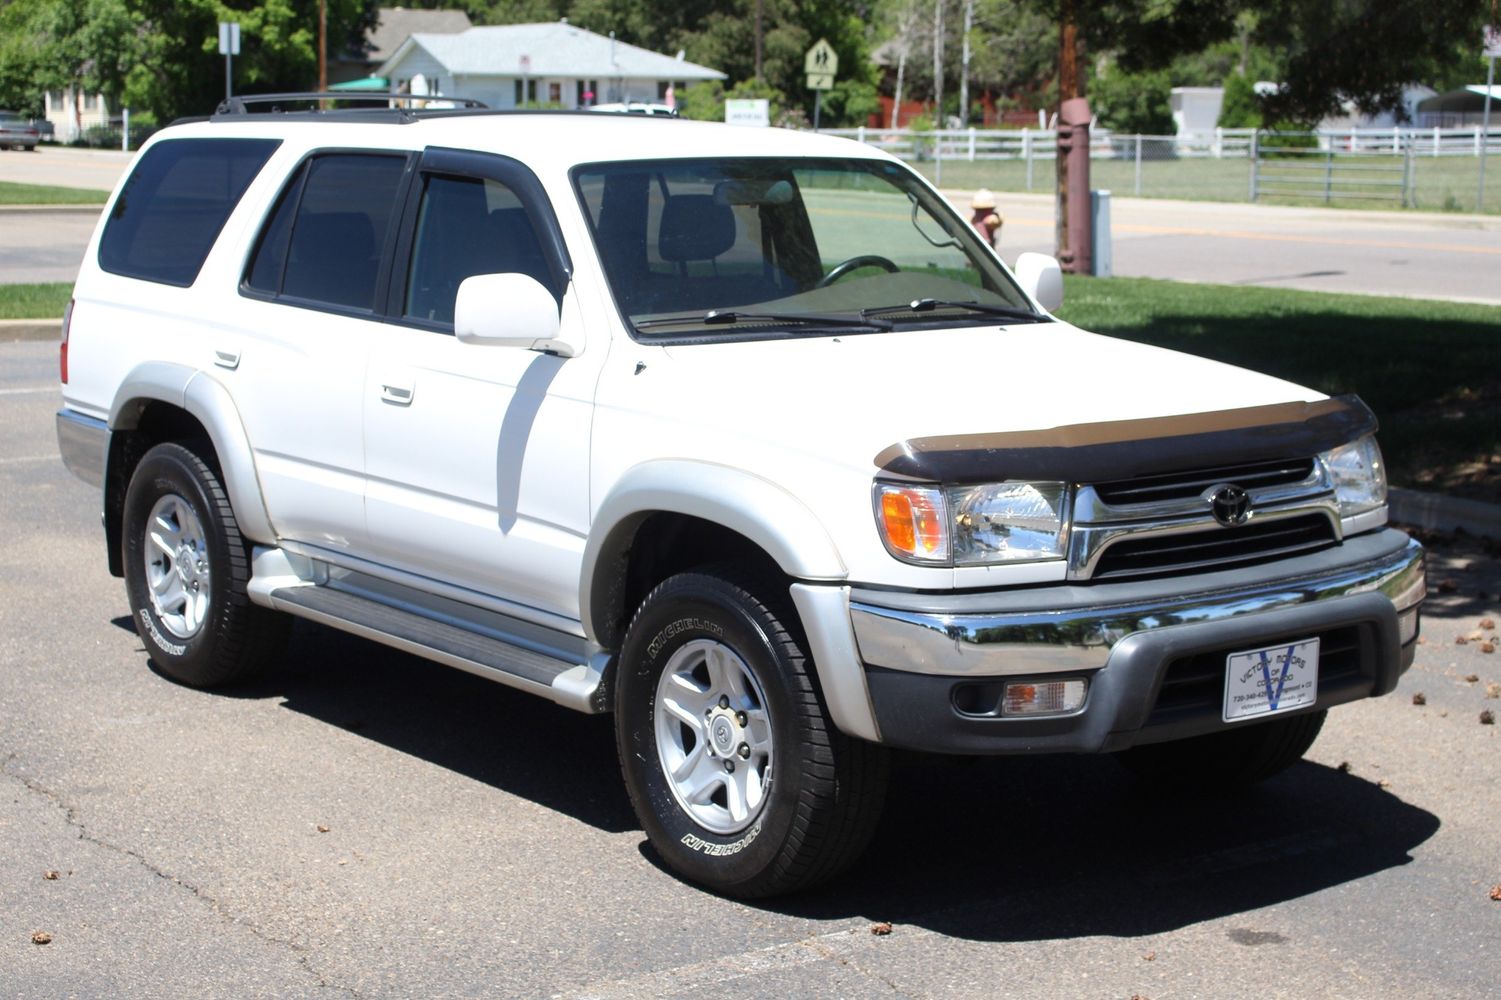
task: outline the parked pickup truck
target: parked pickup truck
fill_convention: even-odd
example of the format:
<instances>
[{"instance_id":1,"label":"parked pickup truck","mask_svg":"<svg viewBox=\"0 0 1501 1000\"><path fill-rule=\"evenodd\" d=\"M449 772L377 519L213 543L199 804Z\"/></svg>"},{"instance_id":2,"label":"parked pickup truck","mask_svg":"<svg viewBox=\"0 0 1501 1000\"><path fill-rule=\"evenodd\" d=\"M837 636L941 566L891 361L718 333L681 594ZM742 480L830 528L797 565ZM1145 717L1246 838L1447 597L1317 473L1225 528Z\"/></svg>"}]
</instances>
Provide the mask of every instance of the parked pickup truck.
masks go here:
<instances>
[{"instance_id":1,"label":"parked pickup truck","mask_svg":"<svg viewBox=\"0 0 1501 1000\"><path fill-rule=\"evenodd\" d=\"M827 136L644 116L408 109L298 111L283 97L273 115L242 99L153 136L115 193L88 250L63 332L58 437L67 466L101 490L106 554L149 655L164 675L197 688L232 684L275 663L296 615L514 686L584 713L613 712L623 779L649 841L671 870L722 893L751 897L795 890L835 875L864 849L880 809L890 747L955 754L1114 753L1145 780L1177 788L1237 785L1271 776L1302 758L1332 706L1389 692L1412 660L1425 577L1422 548L1390 527L1375 418L1363 404L1214 362L1090 334L1054 317L1063 289L1056 261L1024 253L1012 273L926 181L880 150Z\"/></svg>"}]
</instances>

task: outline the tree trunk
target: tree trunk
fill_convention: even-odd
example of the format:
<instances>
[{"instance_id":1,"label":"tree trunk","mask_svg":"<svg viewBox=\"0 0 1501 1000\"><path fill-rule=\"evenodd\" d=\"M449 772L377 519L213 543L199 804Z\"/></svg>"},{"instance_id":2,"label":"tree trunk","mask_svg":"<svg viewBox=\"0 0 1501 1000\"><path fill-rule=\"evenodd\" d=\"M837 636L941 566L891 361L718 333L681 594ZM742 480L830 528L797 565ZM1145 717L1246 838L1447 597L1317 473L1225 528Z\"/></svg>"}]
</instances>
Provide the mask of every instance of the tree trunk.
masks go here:
<instances>
[{"instance_id":1,"label":"tree trunk","mask_svg":"<svg viewBox=\"0 0 1501 1000\"><path fill-rule=\"evenodd\" d=\"M968 77L971 57L970 35L973 23L974 0L965 0L962 43L962 68L960 86L960 104L959 113L962 125L967 126L970 119L969 96L969 81Z\"/></svg>"},{"instance_id":2,"label":"tree trunk","mask_svg":"<svg viewBox=\"0 0 1501 1000\"><path fill-rule=\"evenodd\" d=\"M943 125L942 102L943 80L943 16L944 0L935 0L934 7L933 55L934 65L934 109L935 127L941 129Z\"/></svg>"}]
</instances>

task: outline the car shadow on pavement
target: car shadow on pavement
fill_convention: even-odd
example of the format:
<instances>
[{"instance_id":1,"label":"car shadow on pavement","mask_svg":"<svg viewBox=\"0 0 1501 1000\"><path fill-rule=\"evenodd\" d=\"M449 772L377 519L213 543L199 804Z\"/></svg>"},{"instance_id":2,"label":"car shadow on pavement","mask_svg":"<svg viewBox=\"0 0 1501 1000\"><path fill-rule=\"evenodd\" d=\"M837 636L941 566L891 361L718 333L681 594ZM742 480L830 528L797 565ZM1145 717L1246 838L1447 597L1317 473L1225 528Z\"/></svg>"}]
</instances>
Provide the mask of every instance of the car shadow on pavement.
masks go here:
<instances>
[{"instance_id":1,"label":"car shadow on pavement","mask_svg":"<svg viewBox=\"0 0 1501 1000\"><path fill-rule=\"evenodd\" d=\"M948 759L905 755L896 762L884 817L871 848L850 872L822 890L769 906L779 912L811 918L853 917L921 926L953 937L990 941L1024 941L1093 936L1136 936L1154 934L1283 902L1406 864L1413 850L1438 831L1440 819L1357 775L1307 761L1256 787L1211 797L1187 797L1166 789L1147 790L1113 760L1093 756Z\"/></svg>"},{"instance_id":2,"label":"car shadow on pavement","mask_svg":"<svg viewBox=\"0 0 1501 1000\"><path fill-rule=\"evenodd\" d=\"M770 911L817 920L868 919L921 926L953 937L997 941L1153 934L1293 899L1408 863L1412 851L1438 831L1439 819L1360 776L1306 761L1258 787L1205 799L1146 789L1111 759L1095 756L959 758L897 753L885 810L868 851L847 874L809 893L751 904ZM282 706L612 833L640 830L620 779L610 717L582 715L501 685L320 626L298 621L283 665L250 684L215 695L281 701ZM673 879L642 836L638 850L667 879ZM124 616L114 623L132 631Z\"/></svg>"},{"instance_id":3,"label":"car shadow on pavement","mask_svg":"<svg viewBox=\"0 0 1501 1000\"><path fill-rule=\"evenodd\" d=\"M283 707L572 817L608 833L639 829L623 786L609 716L587 716L500 684L305 621L296 621L283 663L248 684L213 691L214 696L281 700ZM123 616L114 623L133 632L131 619Z\"/></svg>"}]
</instances>

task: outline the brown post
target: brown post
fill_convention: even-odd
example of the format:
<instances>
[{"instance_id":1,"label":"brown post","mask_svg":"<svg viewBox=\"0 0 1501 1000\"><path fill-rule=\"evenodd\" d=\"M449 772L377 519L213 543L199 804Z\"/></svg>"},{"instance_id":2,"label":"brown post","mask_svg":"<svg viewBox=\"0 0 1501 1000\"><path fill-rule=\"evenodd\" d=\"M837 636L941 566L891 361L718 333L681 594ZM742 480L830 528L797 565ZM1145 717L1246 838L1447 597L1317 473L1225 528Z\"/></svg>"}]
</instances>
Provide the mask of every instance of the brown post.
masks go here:
<instances>
[{"instance_id":1,"label":"brown post","mask_svg":"<svg viewBox=\"0 0 1501 1000\"><path fill-rule=\"evenodd\" d=\"M1078 274L1090 274L1092 270L1092 219L1090 207L1090 129L1091 112L1086 98L1073 98L1062 102L1057 126L1060 185L1059 191L1060 239L1058 258L1063 271Z\"/></svg>"},{"instance_id":2,"label":"brown post","mask_svg":"<svg viewBox=\"0 0 1501 1000\"><path fill-rule=\"evenodd\" d=\"M318 50L318 92L327 92L328 84L327 76L326 7L326 0L320 0L319 10L317 46Z\"/></svg>"}]
</instances>

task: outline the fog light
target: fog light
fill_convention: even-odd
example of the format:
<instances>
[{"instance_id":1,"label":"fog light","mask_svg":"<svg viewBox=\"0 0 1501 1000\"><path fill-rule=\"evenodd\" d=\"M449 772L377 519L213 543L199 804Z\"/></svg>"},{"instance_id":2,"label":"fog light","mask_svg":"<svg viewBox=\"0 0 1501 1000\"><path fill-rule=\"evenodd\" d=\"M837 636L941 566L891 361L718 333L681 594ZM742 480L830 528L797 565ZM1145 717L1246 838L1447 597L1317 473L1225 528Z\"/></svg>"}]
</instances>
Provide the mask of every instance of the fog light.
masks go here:
<instances>
[{"instance_id":1,"label":"fog light","mask_svg":"<svg viewBox=\"0 0 1501 1000\"><path fill-rule=\"evenodd\" d=\"M1080 678L1064 680L1013 682L1007 683L1002 701L1002 715L1007 716L1064 714L1074 712L1082 707L1087 689L1087 679Z\"/></svg>"}]
</instances>

